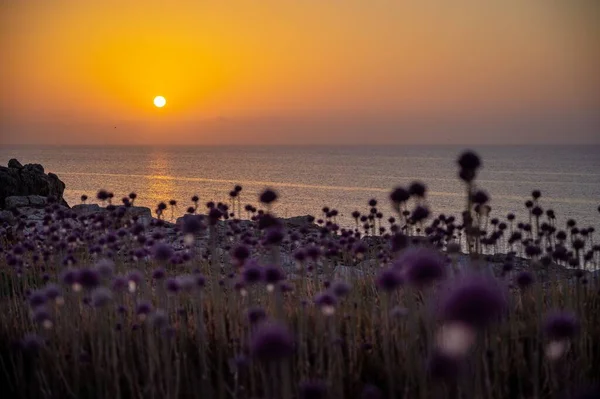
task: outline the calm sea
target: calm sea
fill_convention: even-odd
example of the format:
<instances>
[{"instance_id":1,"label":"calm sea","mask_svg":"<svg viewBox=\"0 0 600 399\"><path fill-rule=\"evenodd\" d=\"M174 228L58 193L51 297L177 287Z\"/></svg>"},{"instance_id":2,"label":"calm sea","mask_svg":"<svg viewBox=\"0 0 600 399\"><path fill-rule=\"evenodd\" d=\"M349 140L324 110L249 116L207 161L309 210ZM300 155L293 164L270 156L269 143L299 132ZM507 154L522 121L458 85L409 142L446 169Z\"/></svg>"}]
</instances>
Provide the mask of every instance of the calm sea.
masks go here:
<instances>
[{"instance_id":1,"label":"calm sea","mask_svg":"<svg viewBox=\"0 0 600 399\"><path fill-rule=\"evenodd\" d=\"M179 204L174 216L183 214L195 193L203 200L225 200L235 183L243 185L242 203L256 203L257 193L267 186L275 188L281 197L274 210L281 216L319 214L323 206L335 207L342 215L339 221L344 225L354 225L350 213L354 210L366 211L369 198L376 198L386 212L390 211L387 195L395 185L407 185L414 180L425 181L429 190L428 200L433 212L458 215L464 206L464 187L457 177L456 157L465 147L431 146L380 146L376 147L0 147L0 164L5 165L13 157L24 163L41 163L47 171L55 172L66 184L65 196L69 204L77 204L82 193L94 198L96 191L102 188L112 190L118 199L132 191L138 194L137 204L154 208L158 202L175 199ZM491 195L492 216L503 216L513 211L525 221L524 203L533 189L541 189L543 209L554 209L561 224L568 218L575 218L582 227L600 227L600 146L491 146L474 148L482 157L484 166L476 183Z\"/></svg>"}]
</instances>

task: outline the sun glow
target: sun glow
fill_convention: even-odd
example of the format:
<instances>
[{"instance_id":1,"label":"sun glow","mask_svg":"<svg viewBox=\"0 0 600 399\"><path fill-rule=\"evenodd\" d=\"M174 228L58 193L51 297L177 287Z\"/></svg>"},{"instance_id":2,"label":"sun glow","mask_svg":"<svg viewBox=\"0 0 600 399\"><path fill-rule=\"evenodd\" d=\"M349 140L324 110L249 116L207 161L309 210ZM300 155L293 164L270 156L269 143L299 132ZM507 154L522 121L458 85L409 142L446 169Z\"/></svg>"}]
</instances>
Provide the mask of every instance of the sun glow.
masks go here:
<instances>
[{"instance_id":1,"label":"sun glow","mask_svg":"<svg viewBox=\"0 0 600 399\"><path fill-rule=\"evenodd\" d=\"M156 96L153 101L155 106L159 108L162 108L166 103L166 99L162 96Z\"/></svg>"}]
</instances>

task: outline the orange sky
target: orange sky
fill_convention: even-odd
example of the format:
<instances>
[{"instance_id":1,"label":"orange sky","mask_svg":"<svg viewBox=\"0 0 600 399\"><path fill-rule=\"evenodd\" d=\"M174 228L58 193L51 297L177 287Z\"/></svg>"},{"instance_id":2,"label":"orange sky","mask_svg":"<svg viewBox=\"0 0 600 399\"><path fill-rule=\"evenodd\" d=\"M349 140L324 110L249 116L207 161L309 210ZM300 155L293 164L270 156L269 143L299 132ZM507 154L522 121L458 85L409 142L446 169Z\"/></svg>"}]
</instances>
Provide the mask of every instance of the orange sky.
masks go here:
<instances>
[{"instance_id":1,"label":"orange sky","mask_svg":"<svg viewBox=\"0 0 600 399\"><path fill-rule=\"evenodd\" d=\"M592 1L478 1L306 0L216 1L100 0L10 0L0 2L0 49L2 53L0 75L0 144L186 144L434 143L519 143L600 142L598 110L600 88L599 7ZM151 102L156 95L166 96L167 107L157 110Z\"/></svg>"}]
</instances>

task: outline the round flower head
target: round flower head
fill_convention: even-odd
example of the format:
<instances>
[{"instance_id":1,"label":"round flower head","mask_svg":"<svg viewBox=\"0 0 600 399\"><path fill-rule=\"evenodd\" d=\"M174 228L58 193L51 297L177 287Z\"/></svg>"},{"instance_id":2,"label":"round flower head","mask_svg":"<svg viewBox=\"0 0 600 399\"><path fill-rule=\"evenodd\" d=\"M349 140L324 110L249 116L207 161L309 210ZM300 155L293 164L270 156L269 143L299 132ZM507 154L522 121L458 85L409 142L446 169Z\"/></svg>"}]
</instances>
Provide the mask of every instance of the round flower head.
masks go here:
<instances>
[{"instance_id":1,"label":"round flower head","mask_svg":"<svg viewBox=\"0 0 600 399\"><path fill-rule=\"evenodd\" d=\"M497 281L491 278L473 275L464 277L461 279L455 280L442 292L440 304L438 309L441 319L447 322L461 322L472 327L482 328L503 315L507 307L507 300L505 290L501 287Z\"/></svg>"},{"instance_id":2,"label":"round flower head","mask_svg":"<svg viewBox=\"0 0 600 399\"><path fill-rule=\"evenodd\" d=\"M319 307L324 315L329 316L335 314L335 305L337 304L337 300L335 296L328 292L323 292L318 294L317 294L314 300L315 304Z\"/></svg>"},{"instance_id":3,"label":"round flower head","mask_svg":"<svg viewBox=\"0 0 600 399\"><path fill-rule=\"evenodd\" d=\"M92 289L99 285L100 279L99 273L95 270L88 268L84 268L79 271L77 281L83 288L88 289Z\"/></svg>"},{"instance_id":4,"label":"round flower head","mask_svg":"<svg viewBox=\"0 0 600 399\"><path fill-rule=\"evenodd\" d=\"M416 181L415 181L411 183L409 187L409 191L410 195L414 195L413 196L422 198L425 197L426 187L423 183Z\"/></svg>"},{"instance_id":5,"label":"round flower head","mask_svg":"<svg viewBox=\"0 0 600 399\"><path fill-rule=\"evenodd\" d=\"M145 320L146 317L152 312L153 308L151 303L147 301L144 301L137 304L136 309L136 314L141 321Z\"/></svg>"},{"instance_id":6,"label":"round flower head","mask_svg":"<svg viewBox=\"0 0 600 399\"><path fill-rule=\"evenodd\" d=\"M242 276L246 284L253 284L257 283L261 281L263 277L263 270L255 261L251 261L246 263L242 270Z\"/></svg>"},{"instance_id":7,"label":"round flower head","mask_svg":"<svg viewBox=\"0 0 600 399\"><path fill-rule=\"evenodd\" d=\"M166 290L172 293L177 293L180 289L180 282L175 278L168 278L165 283Z\"/></svg>"},{"instance_id":8,"label":"round flower head","mask_svg":"<svg viewBox=\"0 0 600 399\"><path fill-rule=\"evenodd\" d=\"M277 200L277 195L275 191L271 189L265 189L261 194L259 198L260 202L266 204L270 204Z\"/></svg>"},{"instance_id":9,"label":"round flower head","mask_svg":"<svg viewBox=\"0 0 600 399\"><path fill-rule=\"evenodd\" d=\"M478 169L481 165L481 161L478 155L471 151L464 151L460 156L458 160L459 168L466 170L474 170Z\"/></svg>"},{"instance_id":10,"label":"round flower head","mask_svg":"<svg viewBox=\"0 0 600 399\"><path fill-rule=\"evenodd\" d=\"M109 259L104 258L95 263L95 267L96 271L100 274L100 276L104 278L111 278L114 271L114 266L115 266L113 261Z\"/></svg>"},{"instance_id":11,"label":"round flower head","mask_svg":"<svg viewBox=\"0 0 600 399\"><path fill-rule=\"evenodd\" d=\"M395 269L391 268L387 268L380 271L377 277L376 281L377 287L385 291L392 291L398 288L403 282L402 278L399 272Z\"/></svg>"},{"instance_id":12,"label":"round flower head","mask_svg":"<svg viewBox=\"0 0 600 399\"><path fill-rule=\"evenodd\" d=\"M350 292L352 286L348 283L343 281L337 281L333 283L332 288L332 292L338 297L342 297L346 295Z\"/></svg>"},{"instance_id":13,"label":"round flower head","mask_svg":"<svg viewBox=\"0 0 600 399\"><path fill-rule=\"evenodd\" d=\"M45 304L48 298L46 294L43 290L38 290L33 292L32 292L29 297L29 303L32 308L36 308L37 307Z\"/></svg>"},{"instance_id":14,"label":"round flower head","mask_svg":"<svg viewBox=\"0 0 600 399\"><path fill-rule=\"evenodd\" d=\"M49 329L53 327L53 322L49 312L46 308L42 306L38 306L33 312L32 317L33 321L41 325L44 329Z\"/></svg>"},{"instance_id":15,"label":"round flower head","mask_svg":"<svg viewBox=\"0 0 600 399\"><path fill-rule=\"evenodd\" d=\"M531 272L527 271L522 271L520 272L519 272L515 279L515 281L520 288L524 290L525 289L529 288L535 281L535 277L534 276Z\"/></svg>"},{"instance_id":16,"label":"round flower head","mask_svg":"<svg viewBox=\"0 0 600 399\"><path fill-rule=\"evenodd\" d=\"M173 254L173 250L172 247L166 244L162 243L157 243L153 248L153 255L156 260L163 262L165 262L169 260Z\"/></svg>"},{"instance_id":17,"label":"round flower head","mask_svg":"<svg viewBox=\"0 0 600 399\"><path fill-rule=\"evenodd\" d=\"M444 257L436 251L422 248L407 251L396 261L403 266L402 269L405 277L409 283L417 287L424 287L438 280L443 279L446 275L446 265Z\"/></svg>"},{"instance_id":18,"label":"round flower head","mask_svg":"<svg viewBox=\"0 0 600 399\"><path fill-rule=\"evenodd\" d=\"M202 216L198 215L189 215L185 216L182 228L182 232L187 235L189 234L193 235L199 233L205 228L204 224L202 220Z\"/></svg>"},{"instance_id":19,"label":"round flower head","mask_svg":"<svg viewBox=\"0 0 600 399\"><path fill-rule=\"evenodd\" d=\"M290 331L285 325L275 322L265 322L257 327L250 339L250 352L253 357L261 361L268 362L273 362L282 360L292 355L294 348L294 339Z\"/></svg>"},{"instance_id":20,"label":"round flower head","mask_svg":"<svg viewBox=\"0 0 600 399\"><path fill-rule=\"evenodd\" d=\"M235 246L232 251L232 256L241 264L243 264L248 257L249 259L250 253L250 249L245 245L241 244L236 246Z\"/></svg>"},{"instance_id":21,"label":"round flower head","mask_svg":"<svg viewBox=\"0 0 600 399\"><path fill-rule=\"evenodd\" d=\"M282 280L284 280L285 276L281 268L277 266L271 265L270 266L266 266L264 270L264 279L266 284L275 284Z\"/></svg>"},{"instance_id":22,"label":"round flower head","mask_svg":"<svg viewBox=\"0 0 600 399\"><path fill-rule=\"evenodd\" d=\"M111 301L113 296L111 290L105 287L98 287L93 290L91 295L92 301L92 305L95 307L102 307L106 305Z\"/></svg>"},{"instance_id":23,"label":"round flower head","mask_svg":"<svg viewBox=\"0 0 600 399\"><path fill-rule=\"evenodd\" d=\"M247 310L247 317L250 323L252 324L256 324L266 319L267 315L264 309L260 307L253 307Z\"/></svg>"},{"instance_id":24,"label":"round flower head","mask_svg":"<svg viewBox=\"0 0 600 399\"><path fill-rule=\"evenodd\" d=\"M323 399L328 398L327 393L327 385L324 381L313 380L311 381L304 381L300 383L299 388L299 399Z\"/></svg>"},{"instance_id":25,"label":"round flower head","mask_svg":"<svg viewBox=\"0 0 600 399\"><path fill-rule=\"evenodd\" d=\"M560 312L556 311L551 313L546 317L543 328L545 333L549 339L559 341L573 338L579 332L579 323L577 318L572 312Z\"/></svg>"}]
</instances>

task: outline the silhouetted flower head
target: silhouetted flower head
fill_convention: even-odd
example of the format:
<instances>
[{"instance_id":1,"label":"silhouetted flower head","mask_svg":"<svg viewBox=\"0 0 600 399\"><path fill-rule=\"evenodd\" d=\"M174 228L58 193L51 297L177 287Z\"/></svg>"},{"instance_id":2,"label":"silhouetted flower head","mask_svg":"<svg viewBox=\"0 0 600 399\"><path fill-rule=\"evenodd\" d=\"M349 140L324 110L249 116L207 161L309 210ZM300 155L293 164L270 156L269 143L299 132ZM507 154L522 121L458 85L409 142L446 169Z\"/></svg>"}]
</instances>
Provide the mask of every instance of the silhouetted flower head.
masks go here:
<instances>
[{"instance_id":1,"label":"silhouetted flower head","mask_svg":"<svg viewBox=\"0 0 600 399\"><path fill-rule=\"evenodd\" d=\"M561 311L563 312L555 311L548 315L545 319L543 328L546 335L549 339L559 341L573 338L579 331L580 326L577 317L571 312Z\"/></svg>"},{"instance_id":2,"label":"silhouetted flower head","mask_svg":"<svg viewBox=\"0 0 600 399\"><path fill-rule=\"evenodd\" d=\"M400 232L398 232L391 236L390 240L391 248L392 252L397 252L405 248L409 245L409 241L408 237L404 234Z\"/></svg>"},{"instance_id":3,"label":"silhouetted flower head","mask_svg":"<svg viewBox=\"0 0 600 399\"><path fill-rule=\"evenodd\" d=\"M268 317L264 309L260 307L252 307L247 310L247 316L248 320L251 324L255 324L264 320Z\"/></svg>"},{"instance_id":4,"label":"silhouetted flower head","mask_svg":"<svg viewBox=\"0 0 600 399\"><path fill-rule=\"evenodd\" d=\"M282 229L276 226L277 227L270 227L266 233L265 240L267 244L274 245L280 244L284 237L284 235Z\"/></svg>"},{"instance_id":5,"label":"silhouetted flower head","mask_svg":"<svg viewBox=\"0 0 600 399\"><path fill-rule=\"evenodd\" d=\"M285 275L280 267L273 265L269 265L264 268L264 280L266 284L275 284L284 279L285 279Z\"/></svg>"},{"instance_id":6,"label":"silhouetted flower head","mask_svg":"<svg viewBox=\"0 0 600 399\"><path fill-rule=\"evenodd\" d=\"M323 399L328 398L327 393L327 385L324 381L316 380L311 380L307 381L304 381L299 384L299 399Z\"/></svg>"},{"instance_id":7,"label":"silhouetted flower head","mask_svg":"<svg viewBox=\"0 0 600 399\"><path fill-rule=\"evenodd\" d=\"M111 278L114 271L114 266L115 266L113 261L109 259L104 258L95 263L95 268L100 276L104 278Z\"/></svg>"},{"instance_id":8,"label":"silhouetted flower head","mask_svg":"<svg viewBox=\"0 0 600 399\"><path fill-rule=\"evenodd\" d=\"M189 215L184 218L182 229L183 234L196 234L202 231L205 227L205 226L202 220L202 216L198 215Z\"/></svg>"},{"instance_id":9,"label":"silhouetted flower head","mask_svg":"<svg viewBox=\"0 0 600 399\"><path fill-rule=\"evenodd\" d=\"M425 197L426 188L425 184L422 183L417 181L415 181L410 184L409 189L409 194L413 196L422 198Z\"/></svg>"},{"instance_id":10,"label":"silhouetted flower head","mask_svg":"<svg viewBox=\"0 0 600 399\"><path fill-rule=\"evenodd\" d=\"M270 189L265 189L261 194L259 198L260 202L266 204L270 204L276 201L278 196L277 197L277 193L274 190Z\"/></svg>"},{"instance_id":11,"label":"silhouetted flower head","mask_svg":"<svg viewBox=\"0 0 600 399\"><path fill-rule=\"evenodd\" d=\"M77 282L85 289L92 289L99 285L100 279L99 273L95 270L88 268L84 268L79 270L77 278Z\"/></svg>"},{"instance_id":12,"label":"silhouetted flower head","mask_svg":"<svg viewBox=\"0 0 600 399\"><path fill-rule=\"evenodd\" d=\"M535 277L534 277L533 273L532 273L528 271L522 271L517 274L515 281L520 288L522 289L526 289L530 287L535 281Z\"/></svg>"},{"instance_id":13,"label":"silhouetted flower head","mask_svg":"<svg viewBox=\"0 0 600 399\"><path fill-rule=\"evenodd\" d=\"M233 248L232 252L232 256L240 263L244 263L247 258L249 258L250 254L250 250L247 246L242 244L238 244Z\"/></svg>"},{"instance_id":14,"label":"silhouetted flower head","mask_svg":"<svg viewBox=\"0 0 600 399\"><path fill-rule=\"evenodd\" d=\"M113 295L111 290L106 287L98 287L93 290L91 295L92 305L95 307L102 307L108 304L112 299Z\"/></svg>"},{"instance_id":15,"label":"silhouetted flower head","mask_svg":"<svg viewBox=\"0 0 600 399\"><path fill-rule=\"evenodd\" d=\"M392 291L398 288L403 282L403 280L398 270L391 268L387 268L380 271L376 279L376 283L379 288L385 291Z\"/></svg>"},{"instance_id":16,"label":"silhouetted flower head","mask_svg":"<svg viewBox=\"0 0 600 399\"><path fill-rule=\"evenodd\" d=\"M242 270L242 276L247 285L254 284L260 282L263 278L264 273L263 272L263 268L253 261L248 261Z\"/></svg>"},{"instance_id":17,"label":"silhouetted flower head","mask_svg":"<svg viewBox=\"0 0 600 399\"><path fill-rule=\"evenodd\" d=\"M342 281L337 281L333 283L332 288L332 292L338 297L342 297L346 295L350 292L351 288L350 284L346 282Z\"/></svg>"},{"instance_id":18,"label":"silhouetted flower head","mask_svg":"<svg viewBox=\"0 0 600 399\"><path fill-rule=\"evenodd\" d=\"M477 190L472 196L472 200L474 204L484 205L485 204L489 201L489 197L487 193L486 192L482 190Z\"/></svg>"},{"instance_id":19,"label":"silhouetted flower head","mask_svg":"<svg viewBox=\"0 0 600 399\"><path fill-rule=\"evenodd\" d=\"M175 278L168 278L165 282L165 286L167 290L168 291L172 293L177 293L180 289L180 285L179 281Z\"/></svg>"},{"instance_id":20,"label":"silhouetted flower head","mask_svg":"<svg viewBox=\"0 0 600 399\"><path fill-rule=\"evenodd\" d=\"M156 280L160 280L164 279L166 275L166 270L165 272L164 268L156 268L152 273L152 278Z\"/></svg>"},{"instance_id":21,"label":"silhouetted flower head","mask_svg":"<svg viewBox=\"0 0 600 399\"><path fill-rule=\"evenodd\" d=\"M451 284L442 292L440 304L438 309L441 319L447 322L461 322L471 326L481 328L502 316L507 308L507 300L505 290L501 287L499 282L491 278L474 275L453 280Z\"/></svg>"},{"instance_id":22,"label":"silhouetted flower head","mask_svg":"<svg viewBox=\"0 0 600 399\"><path fill-rule=\"evenodd\" d=\"M288 328L284 325L277 322L265 322L257 327L250 339L250 351L252 356L260 361L269 362L280 361L292 355L294 348L294 339Z\"/></svg>"},{"instance_id":23,"label":"silhouetted flower head","mask_svg":"<svg viewBox=\"0 0 600 399\"><path fill-rule=\"evenodd\" d=\"M173 250L171 246L167 244L163 243L158 243L154 245L153 250L153 255L155 259L159 261L164 262L168 261L172 256L173 254Z\"/></svg>"},{"instance_id":24,"label":"silhouetted flower head","mask_svg":"<svg viewBox=\"0 0 600 399\"><path fill-rule=\"evenodd\" d=\"M421 222L426 219L427 219L430 213L429 209L426 207L421 205L417 205L413 210L411 214L411 219L416 223Z\"/></svg>"},{"instance_id":25,"label":"silhouetted flower head","mask_svg":"<svg viewBox=\"0 0 600 399\"><path fill-rule=\"evenodd\" d=\"M335 312L335 308L337 301L336 297L331 293L326 291L318 294L314 297L314 304L321 308L322 312L326 315L330 315Z\"/></svg>"},{"instance_id":26,"label":"silhouetted flower head","mask_svg":"<svg viewBox=\"0 0 600 399\"><path fill-rule=\"evenodd\" d=\"M412 285L419 287L427 286L435 281L445 278L446 274L446 263L444 258L439 252L422 248L409 250L400 256L397 262L402 265L404 276Z\"/></svg>"}]
</instances>

